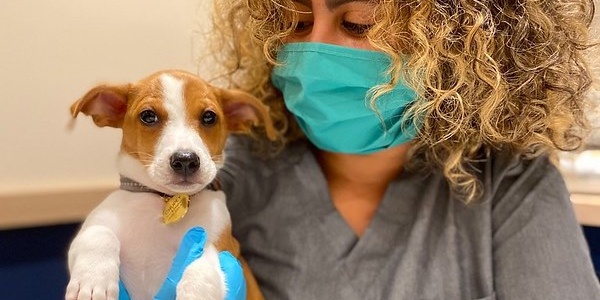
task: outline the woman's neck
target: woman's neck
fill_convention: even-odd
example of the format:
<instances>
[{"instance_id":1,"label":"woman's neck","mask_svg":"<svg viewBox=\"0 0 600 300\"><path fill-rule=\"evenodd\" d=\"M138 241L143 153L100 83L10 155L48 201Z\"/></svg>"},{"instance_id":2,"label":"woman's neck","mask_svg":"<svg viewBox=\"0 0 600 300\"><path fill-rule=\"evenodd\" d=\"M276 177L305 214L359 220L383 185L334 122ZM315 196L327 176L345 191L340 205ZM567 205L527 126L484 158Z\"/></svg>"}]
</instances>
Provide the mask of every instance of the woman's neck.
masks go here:
<instances>
[{"instance_id":1,"label":"woman's neck","mask_svg":"<svg viewBox=\"0 0 600 300\"><path fill-rule=\"evenodd\" d=\"M334 205L348 224L359 237L364 233L375 213L389 184L401 171L405 163L410 145L406 144L367 155L359 155L335 153L323 151L316 152L317 159L326 178L330 194Z\"/></svg>"}]
</instances>

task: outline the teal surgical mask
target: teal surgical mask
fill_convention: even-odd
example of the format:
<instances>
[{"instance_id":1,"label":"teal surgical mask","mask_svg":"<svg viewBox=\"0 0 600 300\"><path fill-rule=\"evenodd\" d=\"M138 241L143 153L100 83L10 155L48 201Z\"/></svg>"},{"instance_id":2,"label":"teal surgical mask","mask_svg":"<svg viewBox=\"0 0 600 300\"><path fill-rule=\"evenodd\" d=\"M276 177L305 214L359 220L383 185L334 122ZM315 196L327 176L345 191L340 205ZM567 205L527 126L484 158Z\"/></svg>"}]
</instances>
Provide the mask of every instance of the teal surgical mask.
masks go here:
<instances>
[{"instance_id":1,"label":"teal surgical mask","mask_svg":"<svg viewBox=\"0 0 600 300\"><path fill-rule=\"evenodd\" d=\"M377 98L376 104L377 112L370 107L371 89L377 85L389 83L391 78L386 72L390 65L390 59L385 53L319 43L290 43L284 45L278 53L278 61L283 64L275 67L272 73L272 83L281 91L288 110L294 115L307 138L319 149L334 152L353 154L369 154L408 142L416 136L416 130L411 121L403 127L401 123L405 110L416 98L415 92L401 83L397 84L393 90Z\"/></svg>"}]
</instances>

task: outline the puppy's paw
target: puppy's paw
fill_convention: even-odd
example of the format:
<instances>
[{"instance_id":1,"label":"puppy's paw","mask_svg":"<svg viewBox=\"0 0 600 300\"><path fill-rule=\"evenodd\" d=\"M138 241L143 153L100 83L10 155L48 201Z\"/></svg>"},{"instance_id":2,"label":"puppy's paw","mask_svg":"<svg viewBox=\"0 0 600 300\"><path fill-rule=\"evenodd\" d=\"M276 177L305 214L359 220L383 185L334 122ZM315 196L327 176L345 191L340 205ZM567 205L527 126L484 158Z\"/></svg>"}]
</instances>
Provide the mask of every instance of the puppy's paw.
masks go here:
<instances>
[{"instance_id":1,"label":"puppy's paw","mask_svg":"<svg viewBox=\"0 0 600 300\"><path fill-rule=\"evenodd\" d=\"M76 266L71 273L71 279L67 287L65 298L67 300L117 300L119 290L118 286L119 274L118 264L113 262L103 262L95 265L81 266Z\"/></svg>"},{"instance_id":2,"label":"puppy's paw","mask_svg":"<svg viewBox=\"0 0 600 300\"><path fill-rule=\"evenodd\" d=\"M218 253L214 246L210 245L205 250L201 257L188 266L183 275L181 280L177 286L177 300L223 300L226 294L225 277L221 269L218 257Z\"/></svg>"}]
</instances>

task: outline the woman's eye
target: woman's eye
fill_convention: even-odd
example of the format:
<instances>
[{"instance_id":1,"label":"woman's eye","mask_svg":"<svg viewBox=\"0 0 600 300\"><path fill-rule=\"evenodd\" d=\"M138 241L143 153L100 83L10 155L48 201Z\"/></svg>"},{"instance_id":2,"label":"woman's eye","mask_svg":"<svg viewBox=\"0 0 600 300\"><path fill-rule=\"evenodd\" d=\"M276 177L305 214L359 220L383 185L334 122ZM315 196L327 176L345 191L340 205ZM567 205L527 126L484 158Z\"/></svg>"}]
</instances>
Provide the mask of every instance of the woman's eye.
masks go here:
<instances>
[{"instance_id":1,"label":"woman's eye","mask_svg":"<svg viewBox=\"0 0 600 300\"><path fill-rule=\"evenodd\" d=\"M214 111L210 110L206 110L201 116L201 121L202 125L206 126L210 126L215 124L217 121L217 115Z\"/></svg>"},{"instance_id":2,"label":"woman's eye","mask_svg":"<svg viewBox=\"0 0 600 300\"><path fill-rule=\"evenodd\" d=\"M371 29L372 25L373 24L361 24L345 21L343 21L342 24L343 28L350 33L354 35L361 36L362 36L366 35L369 30Z\"/></svg>"},{"instance_id":3,"label":"woman's eye","mask_svg":"<svg viewBox=\"0 0 600 300\"><path fill-rule=\"evenodd\" d=\"M159 119L157 115L153 110L148 109L143 111L139 114L139 118L142 123L147 126L152 126L158 123Z\"/></svg>"},{"instance_id":4,"label":"woman's eye","mask_svg":"<svg viewBox=\"0 0 600 300\"><path fill-rule=\"evenodd\" d=\"M312 26L313 23L312 22L304 21L299 21L294 29L294 32L298 34L299 33L303 33L307 31L309 31Z\"/></svg>"}]
</instances>

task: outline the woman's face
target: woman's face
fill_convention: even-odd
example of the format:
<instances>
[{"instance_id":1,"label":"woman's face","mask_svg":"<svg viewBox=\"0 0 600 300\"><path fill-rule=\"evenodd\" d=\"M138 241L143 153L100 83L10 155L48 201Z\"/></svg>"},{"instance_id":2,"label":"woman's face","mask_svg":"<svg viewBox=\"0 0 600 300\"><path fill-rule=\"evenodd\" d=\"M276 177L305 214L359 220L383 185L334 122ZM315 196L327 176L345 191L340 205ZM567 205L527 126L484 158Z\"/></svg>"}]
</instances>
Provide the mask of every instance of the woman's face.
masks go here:
<instances>
[{"instance_id":1,"label":"woman's face","mask_svg":"<svg viewBox=\"0 0 600 300\"><path fill-rule=\"evenodd\" d=\"M360 0L295 0L296 9L299 11L299 19L298 24L293 34L288 37L287 42L317 42L364 49L373 49L366 37L367 32L373 23L373 14L375 7L374 1Z\"/></svg>"}]
</instances>

